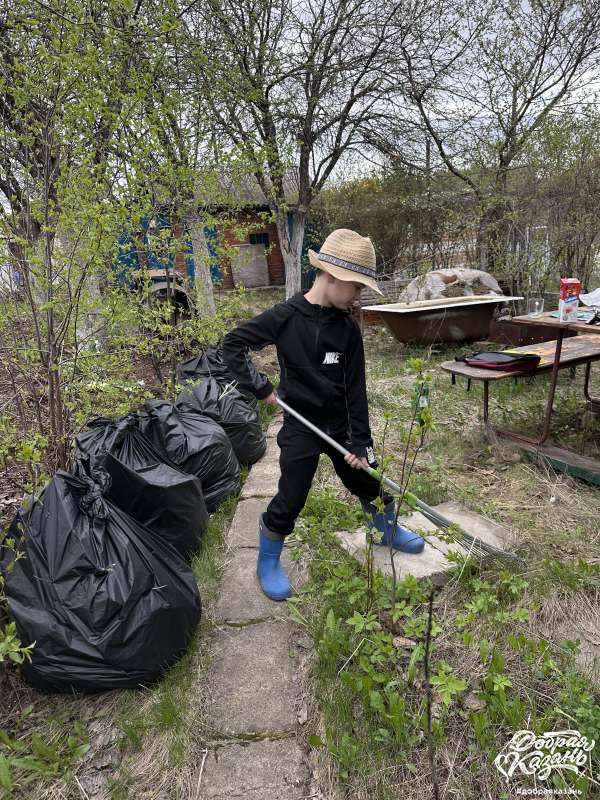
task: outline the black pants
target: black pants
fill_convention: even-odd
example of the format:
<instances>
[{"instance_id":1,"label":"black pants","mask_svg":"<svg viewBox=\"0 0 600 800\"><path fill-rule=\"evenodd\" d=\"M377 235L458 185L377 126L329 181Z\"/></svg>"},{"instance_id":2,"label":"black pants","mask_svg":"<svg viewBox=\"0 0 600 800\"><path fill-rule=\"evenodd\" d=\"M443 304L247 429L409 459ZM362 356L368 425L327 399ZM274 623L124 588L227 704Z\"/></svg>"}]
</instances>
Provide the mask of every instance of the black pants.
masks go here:
<instances>
[{"instance_id":1,"label":"black pants","mask_svg":"<svg viewBox=\"0 0 600 800\"><path fill-rule=\"evenodd\" d=\"M280 448L280 476L277 495L271 500L263 517L264 524L271 531L287 536L293 531L296 519L304 506L316 471L321 453L327 454L332 461L335 471L345 487L362 501L371 502L380 494L380 483L362 469L351 467L344 459L342 454L311 431L286 421L277 436L277 442ZM342 445L346 446L344 433L331 436ZM386 505L393 500L393 496L384 491L382 497ZM371 466L376 468L378 462L371 462Z\"/></svg>"}]
</instances>

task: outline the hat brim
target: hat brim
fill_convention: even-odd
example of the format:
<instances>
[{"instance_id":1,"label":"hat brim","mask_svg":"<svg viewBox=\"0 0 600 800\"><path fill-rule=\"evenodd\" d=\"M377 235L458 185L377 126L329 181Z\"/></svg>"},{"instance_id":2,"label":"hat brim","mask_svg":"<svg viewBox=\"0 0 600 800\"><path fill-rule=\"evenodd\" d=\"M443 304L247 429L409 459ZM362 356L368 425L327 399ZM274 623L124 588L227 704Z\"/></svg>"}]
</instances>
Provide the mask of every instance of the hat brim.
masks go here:
<instances>
[{"instance_id":1,"label":"hat brim","mask_svg":"<svg viewBox=\"0 0 600 800\"><path fill-rule=\"evenodd\" d=\"M319 260L317 253L312 250L308 250L309 261L312 266L327 272L337 279L344 281L351 281L361 283L370 288L382 296L385 294L379 288L375 280L360 273Z\"/></svg>"}]
</instances>

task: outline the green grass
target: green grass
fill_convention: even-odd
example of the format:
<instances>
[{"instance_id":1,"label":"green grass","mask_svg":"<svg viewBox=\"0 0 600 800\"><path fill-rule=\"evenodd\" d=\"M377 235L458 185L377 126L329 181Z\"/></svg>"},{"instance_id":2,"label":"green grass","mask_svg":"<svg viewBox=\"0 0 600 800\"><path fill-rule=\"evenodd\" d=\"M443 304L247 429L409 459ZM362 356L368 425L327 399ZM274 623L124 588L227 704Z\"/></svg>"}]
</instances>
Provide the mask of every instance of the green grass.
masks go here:
<instances>
[{"instance_id":1,"label":"green grass","mask_svg":"<svg viewBox=\"0 0 600 800\"><path fill-rule=\"evenodd\" d=\"M410 797L431 797L423 658L428 582L420 584L408 575L401 579L394 599L390 580L376 575L371 592L364 569L338 546L332 531L357 526L357 509L337 499L330 489L321 493L313 492L303 512L299 547L309 561L311 580L294 603L313 637L314 655L313 679L324 733L307 738L309 743L331 766L338 789L344 797L393 800L410 786ZM527 728L539 734L570 726L595 739L600 720L597 688L578 671L574 660L577 645L569 640L547 641L534 626L547 576L515 573L497 564L483 567L461 561L435 603L430 673L434 691L433 741L441 790L464 799L483 796L512 798L492 760L517 730ZM576 590L597 587L598 569L582 568L567 581ZM550 783L553 788L580 788L583 798L595 796L586 779L568 776ZM393 644L398 634L413 644L407 648ZM456 765L451 776L443 765L454 757ZM595 771L600 767L600 752L592 755ZM389 629L389 616L397 623L394 631Z\"/></svg>"}]
</instances>

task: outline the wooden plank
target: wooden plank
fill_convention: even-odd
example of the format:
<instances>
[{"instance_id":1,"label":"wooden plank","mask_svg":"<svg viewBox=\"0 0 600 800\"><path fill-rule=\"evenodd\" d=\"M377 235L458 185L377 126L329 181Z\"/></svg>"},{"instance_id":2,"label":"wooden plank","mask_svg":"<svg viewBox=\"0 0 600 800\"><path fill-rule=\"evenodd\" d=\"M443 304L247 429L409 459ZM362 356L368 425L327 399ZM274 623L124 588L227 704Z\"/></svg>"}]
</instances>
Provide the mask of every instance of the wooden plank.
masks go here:
<instances>
[{"instance_id":1,"label":"wooden plank","mask_svg":"<svg viewBox=\"0 0 600 800\"><path fill-rule=\"evenodd\" d=\"M522 325L515 323L513 319L495 319L491 321L488 337L490 341L505 347L512 347L530 345L557 339L558 329L546 326ZM563 337L572 337L577 335L577 331L563 330Z\"/></svg>"},{"instance_id":2,"label":"wooden plank","mask_svg":"<svg viewBox=\"0 0 600 800\"><path fill-rule=\"evenodd\" d=\"M600 461L586 456L579 455L571 451L548 444L539 446L510 438L511 442L532 456L539 457L546 461L556 470L593 484L600 485ZM495 433L502 437L502 431L494 429Z\"/></svg>"},{"instance_id":3,"label":"wooden plank","mask_svg":"<svg viewBox=\"0 0 600 800\"><path fill-rule=\"evenodd\" d=\"M560 361L562 367L563 361L568 367L572 361L595 357L600 354L600 340L592 335L581 335L563 340ZM505 349L503 352L518 354L523 353L532 353L543 357L539 367L551 367L554 363L554 358L556 347L556 341L548 341L537 344Z\"/></svg>"},{"instance_id":4,"label":"wooden plank","mask_svg":"<svg viewBox=\"0 0 600 800\"><path fill-rule=\"evenodd\" d=\"M539 316L533 317L526 315L516 316L511 319L516 323L526 325L537 325L563 329L572 331L576 331L588 334L600 334L600 325L588 325L583 322L577 322L569 323L561 322L558 318L550 316L552 312L545 312ZM593 310L582 306L580 310L591 311Z\"/></svg>"},{"instance_id":5,"label":"wooden plank","mask_svg":"<svg viewBox=\"0 0 600 800\"><path fill-rule=\"evenodd\" d=\"M440 367L450 373L459 375L476 380L484 380L495 381L511 377L520 377L541 374L549 371L553 368L556 342L551 341L533 345L509 349L502 352L519 353L534 353L542 357L540 364L534 372L517 370L505 372L475 367L454 361L443 362ZM594 336L581 335L563 340L559 369L576 366L590 362L600 360L600 340Z\"/></svg>"}]
</instances>

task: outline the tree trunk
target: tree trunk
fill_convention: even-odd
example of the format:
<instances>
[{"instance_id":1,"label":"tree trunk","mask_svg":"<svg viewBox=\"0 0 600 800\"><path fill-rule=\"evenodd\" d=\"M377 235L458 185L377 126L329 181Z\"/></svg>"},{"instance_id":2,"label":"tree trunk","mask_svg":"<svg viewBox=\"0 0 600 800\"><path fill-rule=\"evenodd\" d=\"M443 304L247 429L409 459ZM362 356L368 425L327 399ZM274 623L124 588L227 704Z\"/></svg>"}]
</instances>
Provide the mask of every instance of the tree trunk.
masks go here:
<instances>
[{"instance_id":1,"label":"tree trunk","mask_svg":"<svg viewBox=\"0 0 600 800\"><path fill-rule=\"evenodd\" d=\"M295 211L292 216L292 231L290 236L287 215L277 215L277 227L284 264L285 272L286 300L301 290L301 259L306 217L306 211Z\"/></svg>"},{"instance_id":2,"label":"tree trunk","mask_svg":"<svg viewBox=\"0 0 600 800\"><path fill-rule=\"evenodd\" d=\"M481 268L489 272L497 278L504 272L506 259L508 224L507 216L508 210L505 203L500 202L485 210L480 221L480 246Z\"/></svg>"},{"instance_id":3,"label":"tree trunk","mask_svg":"<svg viewBox=\"0 0 600 800\"><path fill-rule=\"evenodd\" d=\"M192 243L193 255L195 267L195 294L198 314L211 316L215 316L215 304L212 280L210 270L210 257L202 222L198 216L194 215L186 218L186 226L189 231Z\"/></svg>"}]
</instances>

